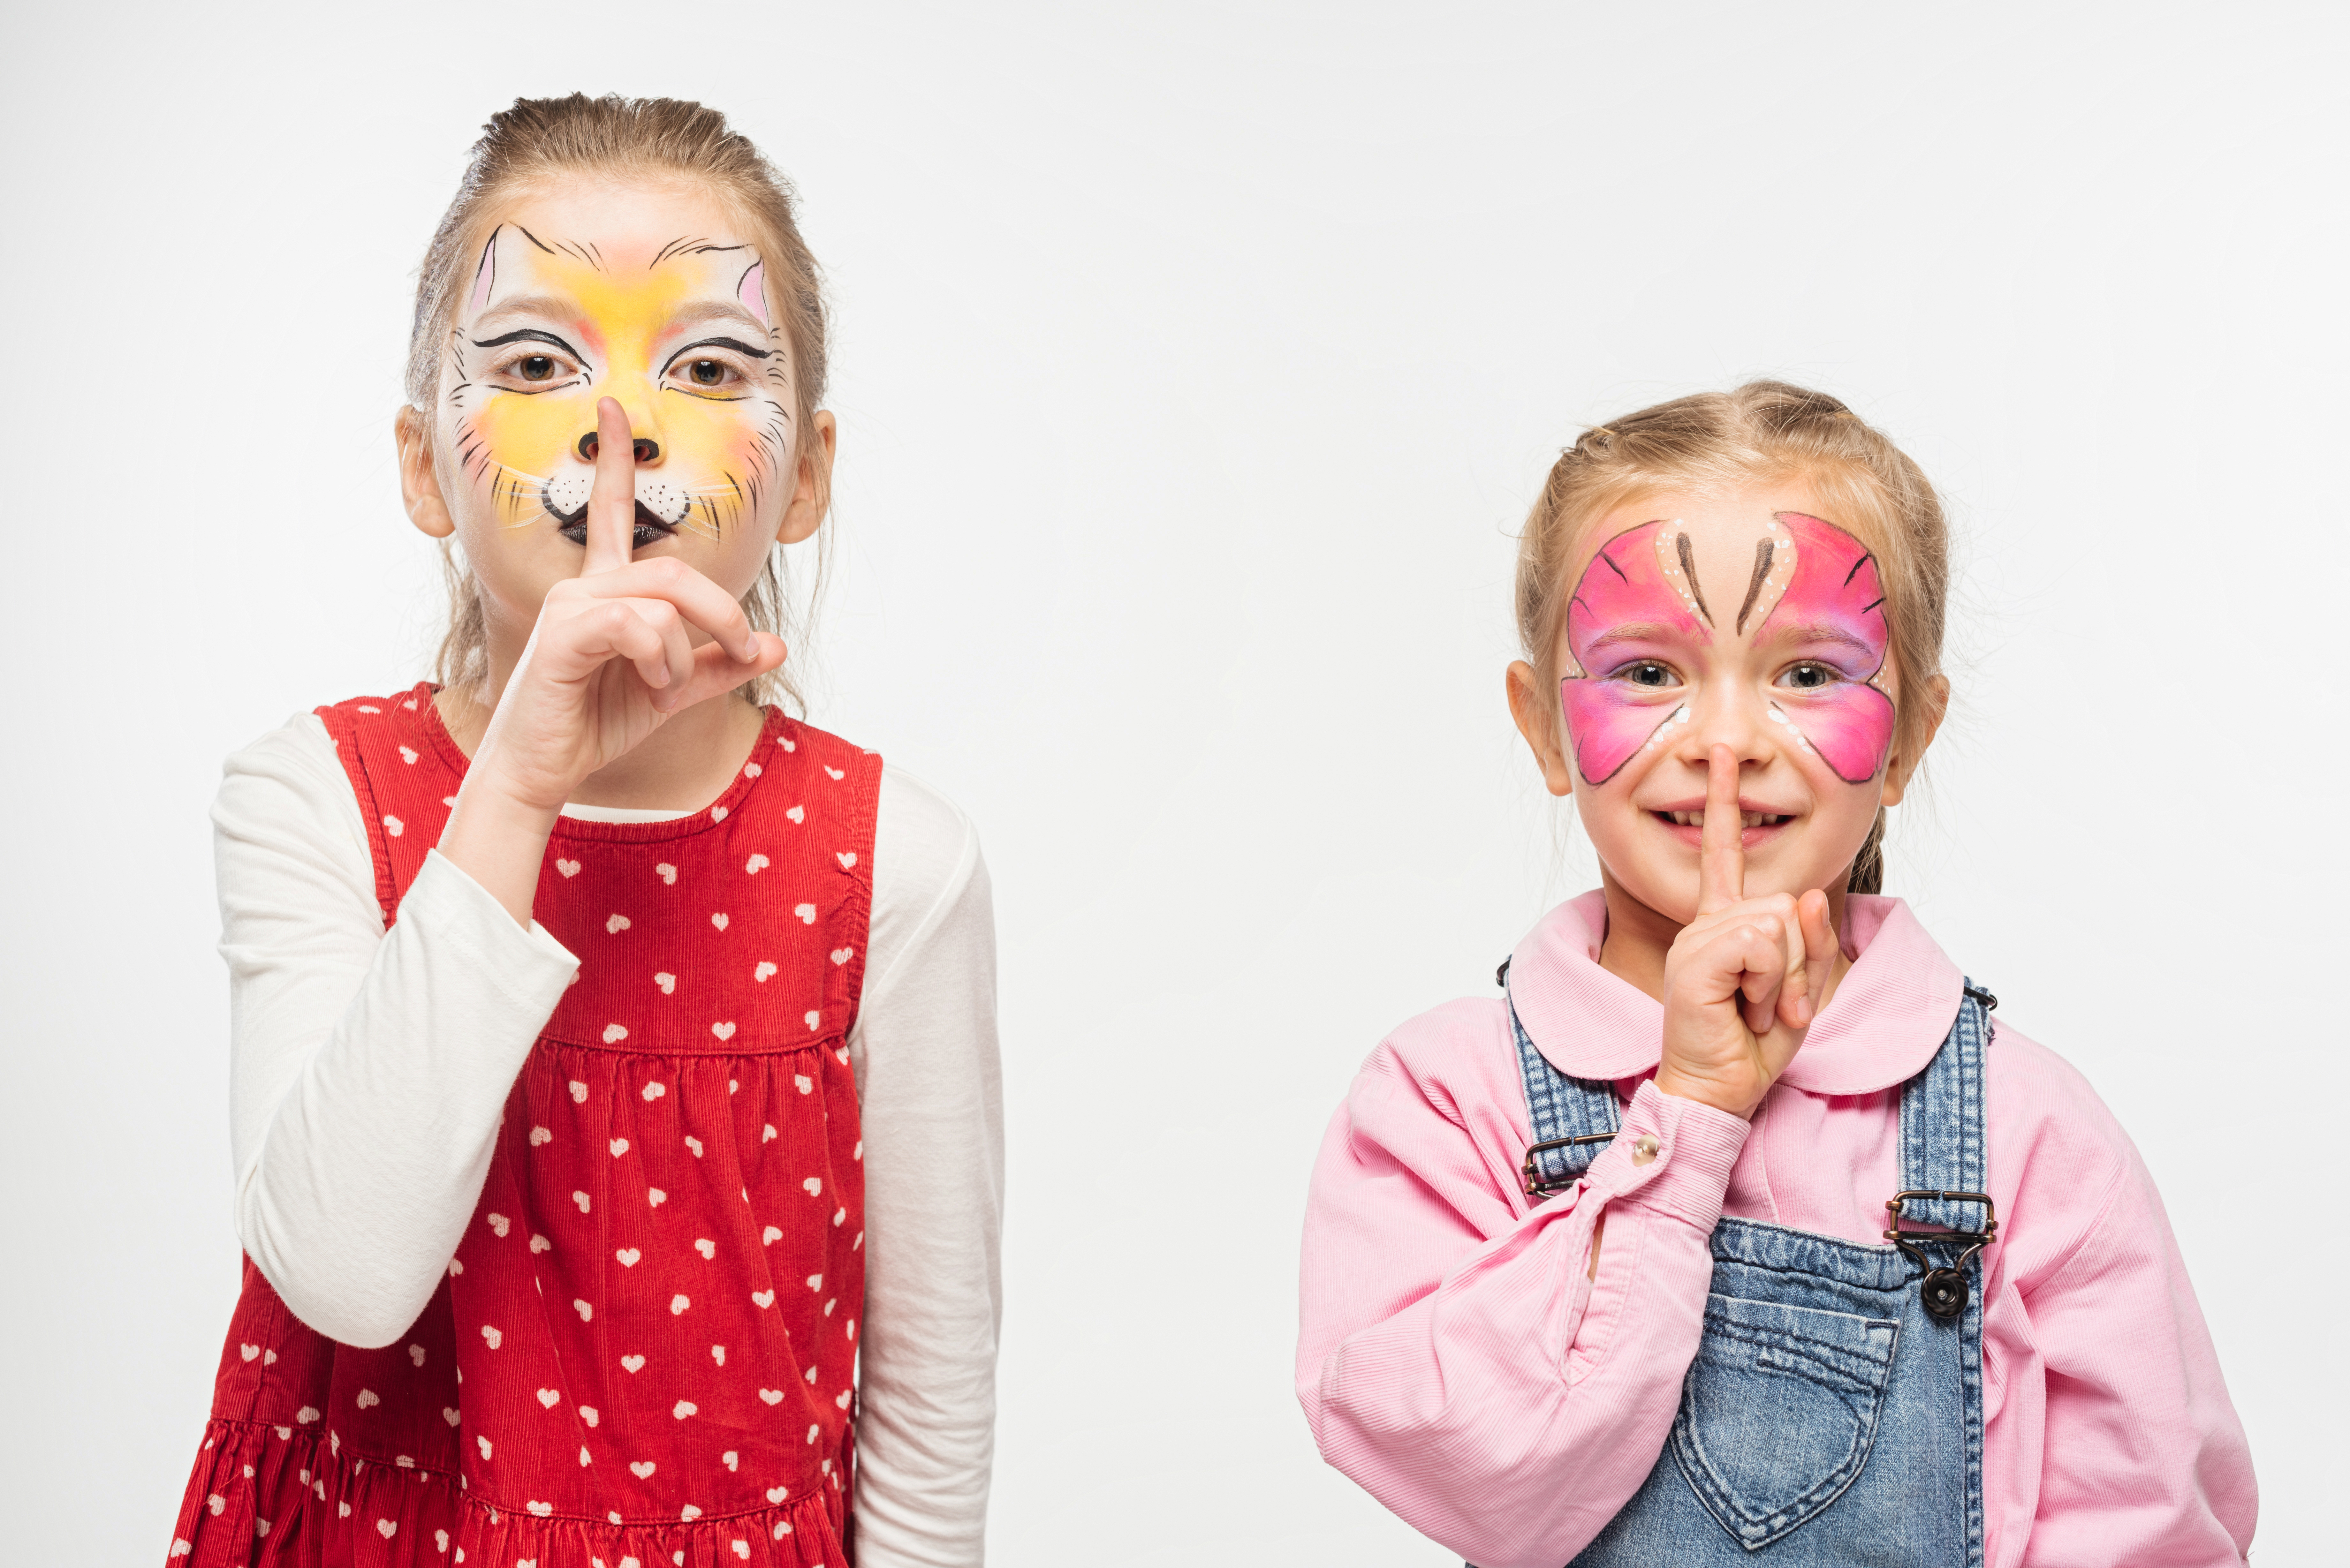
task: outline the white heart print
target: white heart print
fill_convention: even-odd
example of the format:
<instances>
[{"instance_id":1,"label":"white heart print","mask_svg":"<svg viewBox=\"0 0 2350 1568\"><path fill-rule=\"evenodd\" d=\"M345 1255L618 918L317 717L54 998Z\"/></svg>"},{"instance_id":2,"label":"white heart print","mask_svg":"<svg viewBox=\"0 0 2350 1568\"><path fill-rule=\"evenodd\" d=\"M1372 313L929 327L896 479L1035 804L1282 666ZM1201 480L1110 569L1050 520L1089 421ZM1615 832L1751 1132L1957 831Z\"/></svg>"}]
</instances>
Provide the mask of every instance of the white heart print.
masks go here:
<instances>
[{"instance_id":1,"label":"white heart print","mask_svg":"<svg viewBox=\"0 0 2350 1568\"><path fill-rule=\"evenodd\" d=\"M813 1033L820 1026L821 1014L819 1010L811 1010L805 1014L805 1021L808 1029Z\"/></svg>"},{"instance_id":2,"label":"white heart print","mask_svg":"<svg viewBox=\"0 0 2350 1568\"><path fill-rule=\"evenodd\" d=\"M758 1390L758 1397L765 1403L772 1407L780 1403L785 1397L783 1390L762 1388Z\"/></svg>"},{"instance_id":3,"label":"white heart print","mask_svg":"<svg viewBox=\"0 0 2350 1568\"><path fill-rule=\"evenodd\" d=\"M567 878L577 877L581 867L580 861L558 857L555 863L559 873Z\"/></svg>"},{"instance_id":4,"label":"white heart print","mask_svg":"<svg viewBox=\"0 0 2350 1568\"><path fill-rule=\"evenodd\" d=\"M845 965L854 955L854 947L843 947L832 950L828 955L832 962L837 966Z\"/></svg>"},{"instance_id":5,"label":"white heart print","mask_svg":"<svg viewBox=\"0 0 2350 1568\"><path fill-rule=\"evenodd\" d=\"M763 982L779 971L777 965L771 961L763 961L754 966L754 981Z\"/></svg>"},{"instance_id":6,"label":"white heart print","mask_svg":"<svg viewBox=\"0 0 2350 1568\"><path fill-rule=\"evenodd\" d=\"M833 768L827 764L824 766L824 772L831 778L837 782L845 778L845 771Z\"/></svg>"},{"instance_id":7,"label":"white heart print","mask_svg":"<svg viewBox=\"0 0 2350 1568\"><path fill-rule=\"evenodd\" d=\"M552 1409L560 1400L559 1391L549 1388L541 1388L536 1391L536 1397L545 1408Z\"/></svg>"},{"instance_id":8,"label":"white heart print","mask_svg":"<svg viewBox=\"0 0 2350 1568\"><path fill-rule=\"evenodd\" d=\"M804 1189L812 1197L821 1196L822 1181L819 1177L811 1177L805 1179L802 1184Z\"/></svg>"},{"instance_id":9,"label":"white heart print","mask_svg":"<svg viewBox=\"0 0 2350 1568\"><path fill-rule=\"evenodd\" d=\"M852 869L858 864L858 855L854 852L836 852L836 858L844 869Z\"/></svg>"},{"instance_id":10,"label":"white heart print","mask_svg":"<svg viewBox=\"0 0 2350 1568\"><path fill-rule=\"evenodd\" d=\"M764 1292L754 1292L751 1299L763 1309L771 1308L775 1299L775 1293L771 1289Z\"/></svg>"},{"instance_id":11,"label":"white heart print","mask_svg":"<svg viewBox=\"0 0 2350 1568\"><path fill-rule=\"evenodd\" d=\"M736 1032L736 1023L730 1022L712 1023L711 1029L712 1034L722 1041L731 1040Z\"/></svg>"},{"instance_id":12,"label":"white heart print","mask_svg":"<svg viewBox=\"0 0 2350 1568\"><path fill-rule=\"evenodd\" d=\"M815 922L817 911L816 906L811 903L802 903L795 906L793 913L806 924L812 926Z\"/></svg>"},{"instance_id":13,"label":"white heart print","mask_svg":"<svg viewBox=\"0 0 2350 1568\"><path fill-rule=\"evenodd\" d=\"M626 1027L617 1023L607 1025L602 1033L603 1042L608 1044L627 1039L629 1032Z\"/></svg>"},{"instance_id":14,"label":"white heart print","mask_svg":"<svg viewBox=\"0 0 2350 1568\"><path fill-rule=\"evenodd\" d=\"M491 1212L484 1217L487 1223L496 1236L502 1239L507 1235L511 1226L511 1222L507 1216Z\"/></svg>"},{"instance_id":15,"label":"white heart print","mask_svg":"<svg viewBox=\"0 0 2350 1568\"><path fill-rule=\"evenodd\" d=\"M714 1261L715 1244L712 1239L703 1238L695 1240L693 1246L707 1261Z\"/></svg>"},{"instance_id":16,"label":"white heart print","mask_svg":"<svg viewBox=\"0 0 2350 1568\"><path fill-rule=\"evenodd\" d=\"M646 1357L640 1354L623 1355L620 1359L620 1363L623 1367L632 1374L640 1370L646 1365Z\"/></svg>"},{"instance_id":17,"label":"white heart print","mask_svg":"<svg viewBox=\"0 0 2350 1568\"><path fill-rule=\"evenodd\" d=\"M662 863L655 865L654 871L665 884L673 886L677 880L678 871L676 866L667 863Z\"/></svg>"},{"instance_id":18,"label":"white heart print","mask_svg":"<svg viewBox=\"0 0 2350 1568\"><path fill-rule=\"evenodd\" d=\"M502 1332L493 1325L482 1325L481 1334L490 1348L494 1350L499 1348L502 1343Z\"/></svg>"},{"instance_id":19,"label":"white heart print","mask_svg":"<svg viewBox=\"0 0 2350 1568\"><path fill-rule=\"evenodd\" d=\"M581 1081L568 1081L568 1091L575 1104L584 1104L588 1096L588 1086Z\"/></svg>"},{"instance_id":20,"label":"white heart print","mask_svg":"<svg viewBox=\"0 0 2350 1568\"><path fill-rule=\"evenodd\" d=\"M795 805L785 812L785 815L795 825L804 823L806 815L804 805Z\"/></svg>"},{"instance_id":21,"label":"white heart print","mask_svg":"<svg viewBox=\"0 0 2350 1568\"><path fill-rule=\"evenodd\" d=\"M404 824L397 816L387 815L382 817L383 826L390 836L399 837L404 830Z\"/></svg>"},{"instance_id":22,"label":"white heart print","mask_svg":"<svg viewBox=\"0 0 2350 1568\"><path fill-rule=\"evenodd\" d=\"M534 1126L529 1132L528 1140L531 1147L536 1147L551 1141L553 1136L551 1130L542 1126Z\"/></svg>"},{"instance_id":23,"label":"white heart print","mask_svg":"<svg viewBox=\"0 0 2350 1568\"><path fill-rule=\"evenodd\" d=\"M723 931L729 924L729 917L723 912L715 912L711 917L711 922L717 929Z\"/></svg>"},{"instance_id":24,"label":"white heart print","mask_svg":"<svg viewBox=\"0 0 2350 1568\"><path fill-rule=\"evenodd\" d=\"M658 1081L646 1083L640 1093L643 1099L650 1103L662 1096L666 1092L665 1085Z\"/></svg>"},{"instance_id":25,"label":"white heart print","mask_svg":"<svg viewBox=\"0 0 2350 1568\"><path fill-rule=\"evenodd\" d=\"M641 1253L639 1249L629 1248L617 1251L615 1254L617 1261L624 1267L633 1267L641 1260Z\"/></svg>"},{"instance_id":26,"label":"white heart print","mask_svg":"<svg viewBox=\"0 0 2350 1568\"><path fill-rule=\"evenodd\" d=\"M764 854L754 854L747 860L745 866L745 873L754 875L759 871L768 867L771 863Z\"/></svg>"},{"instance_id":27,"label":"white heart print","mask_svg":"<svg viewBox=\"0 0 2350 1568\"><path fill-rule=\"evenodd\" d=\"M629 1140L625 1137L615 1137L609 1141L608 1147L611 1155L617 1158L626 1153L629 1146Z\"/></svg>"},{"instance_id":28,"label":"white heart print","mask_svg":"<svg viewBox=\"0 0 2350 1568\"><path fill-rule=\"evenodd\" d=\"M628 1468L640 1480L649 1478L656 1471L656 1464L651 1461L632 1461Z\"/></svg>"},{"instance_id":29,"label":"white heart print","mask_svg":"<svg viewBox=\"0 0 2350 1568\"><path fill-rule=\"evenodd\" d=\"M673 994L676 983L676 975L664 971L655 973L653 980L664 994Z\"/></svg>"},{"instance_id":30,"label":"white heart print","mask_svg":"<svg viewBox=\"0 0 2350 1568\"><path fill-rule=\"evenodd\" d=\"M608 917L606 926L608 934L615 934L629 928L630 923L627 917L615 912Z\"/></svg>"}]
</instances>

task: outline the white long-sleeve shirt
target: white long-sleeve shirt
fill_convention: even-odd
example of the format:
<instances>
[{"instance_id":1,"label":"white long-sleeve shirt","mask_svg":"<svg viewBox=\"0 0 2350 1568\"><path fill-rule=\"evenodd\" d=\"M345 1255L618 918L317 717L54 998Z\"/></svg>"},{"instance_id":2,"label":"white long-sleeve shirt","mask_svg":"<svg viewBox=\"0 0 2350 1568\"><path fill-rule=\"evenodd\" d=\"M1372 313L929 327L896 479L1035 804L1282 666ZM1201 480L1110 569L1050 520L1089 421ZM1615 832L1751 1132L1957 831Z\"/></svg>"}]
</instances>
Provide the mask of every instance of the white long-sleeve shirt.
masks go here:
<instances>
[{"instance_id":1,"label":"white long-sleeve shirt","mask_svg":"<svg viewBox=\"0 0 2350 1568\"><path fill-rule=\"evenodd\" d=\"M513 1081L578 965L573 955L536 922L526 930L455 864L432 852L386 932L361 812L323 722L302 714L228 759L213 814L224 953L232 980L232 1127L238 1235L254 1262L303 1322L340 1343L380 1346L402 1333L428 1300L476 1205ZM868 954L858 1021L848 1037L867 1153L868 1296L861 1346L857 1531L863 1568L966 1568L980 1563L993 1451L993 1380L1001 1314L1002 1119L990 885L972 823L931 786L885 763L878 802ZM691 814L666 812L566 806L575 818L643 821Z\"/></svg>"}]
</instances>

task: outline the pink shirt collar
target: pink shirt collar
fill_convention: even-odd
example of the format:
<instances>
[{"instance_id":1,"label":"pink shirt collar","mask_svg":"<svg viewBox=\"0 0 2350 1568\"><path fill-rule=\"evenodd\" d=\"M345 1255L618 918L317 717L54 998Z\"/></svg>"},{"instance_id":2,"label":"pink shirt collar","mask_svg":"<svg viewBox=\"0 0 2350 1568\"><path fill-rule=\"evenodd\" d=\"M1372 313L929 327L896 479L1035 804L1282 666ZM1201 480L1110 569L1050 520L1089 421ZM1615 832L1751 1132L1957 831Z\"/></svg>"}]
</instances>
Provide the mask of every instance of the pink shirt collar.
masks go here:
<instances>
[{"instance_id":1,"label":"pink shirt collar","mask_svg":"<svg viewBox=\"0 0 2350 1568\"><path fill-rule=\"evenodd\" d=\"M1815 1095L1867 1095L1900 1084L1922 1070L1946 1037L1959 1009L1963 976L1898 898L1853 894L1846 899L1846 944L1857 955L1781 1081ZM1661 1045L1661 1004L1598 965L1607 919L1604 891L1596 889L1562 904L1544 918L1513 952L1508 976L1511 999L1530 1038L1552 1064L1573 1077L1616 1080L1640 1076L1658 1066Z\"/></svg>"}]
</instances>

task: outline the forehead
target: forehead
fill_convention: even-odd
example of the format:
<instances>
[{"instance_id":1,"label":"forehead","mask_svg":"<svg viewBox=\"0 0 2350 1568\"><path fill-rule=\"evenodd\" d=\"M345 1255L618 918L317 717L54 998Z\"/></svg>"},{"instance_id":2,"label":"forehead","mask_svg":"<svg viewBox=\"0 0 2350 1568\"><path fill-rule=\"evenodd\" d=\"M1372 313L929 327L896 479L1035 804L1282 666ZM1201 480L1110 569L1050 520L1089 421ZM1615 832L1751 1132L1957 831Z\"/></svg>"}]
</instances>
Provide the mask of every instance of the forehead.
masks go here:
<instances>
[{"instance_id":1,"label":"forehead","mask_svg":"<svg viewBox=\"0 0 2350 1568\"><path fill-rule=\"evenodd\" d=\"M498 249L497 274L484 309L520 295L568 296L591 316L657 313L691 300L734 300L744 275L760 260L751 240L733 215L709 192L688 186L642 185L576 180L523 194L492 213L482 243Z\"/></svg>"},{"instance_id":2,"label":"forehead","mask_svg":"<svg viewBox=\"0 0 2350 1568\"><path fill-rule=\"evenodd\" d=\"M1825 517L1851 532L1851 524L1827 505L1814 487L1803 477L1700 490L1657 490L1636 493L1585 524L1565 576L1569 586L1578 581L1602 546L1621 533L1653 521L1672 520L1690 535L1701 574L1710 579L1719 572L1736 576L1742 587L1752 563L1756 542L1775 513L1791 512Z\"/></svg>"}]
</instances>

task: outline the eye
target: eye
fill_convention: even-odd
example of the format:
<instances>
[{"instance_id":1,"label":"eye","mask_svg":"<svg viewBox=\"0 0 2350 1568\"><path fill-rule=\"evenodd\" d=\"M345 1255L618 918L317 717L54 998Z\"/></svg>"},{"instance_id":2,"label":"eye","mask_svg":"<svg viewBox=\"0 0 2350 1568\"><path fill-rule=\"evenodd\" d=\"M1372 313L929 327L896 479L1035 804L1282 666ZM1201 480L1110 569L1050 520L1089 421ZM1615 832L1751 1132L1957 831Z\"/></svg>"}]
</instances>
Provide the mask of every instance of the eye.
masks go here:
<instances>
[{"instance_id":1,"label":"eye","mask_svg":"<svg viewBox=\"0 0 2350 1568\"><path fill-rule=\"evenodd\" d=\"M568 357L542 350L531 350L515 354L495 363L491 372L493 378L510 386L539 388L557 383L577 373L577 368Z\"/></svg>"},{"instance_id":2,"label":"eye","mask_svg":"<svg viewBox=\"0 0 2350 1568\"><path fill-rule=\"evenodd\" d=\"M1672 668L1658 660L1643 659L1631 662L1617 670L1614 678L1633 685L1656 689L1669 688L1679 684L1679 677Z\"/></svg>"},{"instance_id":3,"label":"eye","mask_svg":"<svg viewBox=\"0 0 2350 1568\"><path fill-rule=\"evenodd\" d=\"M1780 676L1779 684L1798 691L1810 691L1822 689L1843 679L1839 673L1827 666L1813 661L1804 661L1793 666Z\"/></svg>"},{"instance_id":4,"label":"eye","mask_svg":"<svg viewBox=\"0 0 2350 1568\"><path fill-rule=\"evenodd\" d=\"M684 381L689 389L700 391L723 391L741 385L745 379L742 371L734 365L724 359L708 357L701 357L679 362L671 372Z\"/></svg>"}]
</instances>

